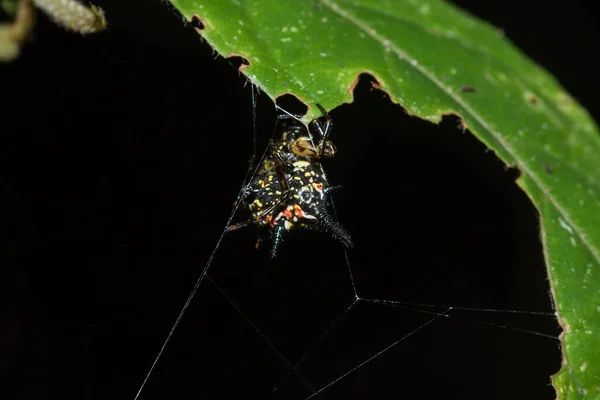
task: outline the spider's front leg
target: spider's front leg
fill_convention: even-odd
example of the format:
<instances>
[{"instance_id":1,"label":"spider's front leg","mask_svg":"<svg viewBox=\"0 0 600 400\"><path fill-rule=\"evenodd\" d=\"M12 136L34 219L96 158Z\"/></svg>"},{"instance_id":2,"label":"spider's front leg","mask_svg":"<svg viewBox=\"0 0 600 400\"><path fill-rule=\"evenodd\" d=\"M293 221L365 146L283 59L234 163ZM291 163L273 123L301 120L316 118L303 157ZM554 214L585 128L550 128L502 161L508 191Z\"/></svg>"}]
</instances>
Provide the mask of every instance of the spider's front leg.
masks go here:
<instances>
[{"instance_id":1,"label":"spider's front leg","mask_svg":"<svg viewBox=\"0 0 600 400\"><path fill-rule=\"evenodd\" d=\"M319 108L325 119L325 124L324 128L318 118L314 120L314 124L316 125L319 132L320 139L317 146L318 154L318 159L325 157L329 158L334 156L336 152L336 149L332 142L328 139L333 127L333 121L331 117L321 104L317 104L318 109Z\"/></svg>"}]
</instances>

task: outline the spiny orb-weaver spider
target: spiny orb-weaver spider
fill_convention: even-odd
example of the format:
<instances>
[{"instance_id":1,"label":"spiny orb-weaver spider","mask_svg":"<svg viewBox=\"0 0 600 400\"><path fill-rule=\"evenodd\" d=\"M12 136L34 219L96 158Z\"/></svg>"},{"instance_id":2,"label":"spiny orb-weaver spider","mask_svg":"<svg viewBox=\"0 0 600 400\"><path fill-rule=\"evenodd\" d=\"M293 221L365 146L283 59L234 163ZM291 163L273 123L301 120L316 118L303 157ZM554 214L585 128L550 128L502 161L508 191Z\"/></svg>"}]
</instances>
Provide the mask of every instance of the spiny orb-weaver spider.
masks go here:
<instances>
[{"instance_id":1,"label":"spiny orb-weaver spider","mask_svg":"<svg viewBox=\"0 0 600 400\"><path fill-rule=\"evenodd\" d=\"M279 117L292 122L284 127L280 138L272 139L261 166L244 190L242 195L252 217L247 221L232 225L226 230L231 231L253 224L262 229L268 229L273 243L270 257L275 257L277 249L285 233L296 228L314 229L327 232L347 246L353 245L350 236L329 212L329 192L336 189L328 185L320 163L320 159L333 157L336 151L335 147L328 138L332 128L332 121L329 115L321 105L317 104L323 116L312 121L307 127L297 119L290 115ZM318 138L316 146L313 138ZM257 249L260 243L260 239L256 243ZM324 123L318 120L325 119Z\"/></svg>"}]
</instances>

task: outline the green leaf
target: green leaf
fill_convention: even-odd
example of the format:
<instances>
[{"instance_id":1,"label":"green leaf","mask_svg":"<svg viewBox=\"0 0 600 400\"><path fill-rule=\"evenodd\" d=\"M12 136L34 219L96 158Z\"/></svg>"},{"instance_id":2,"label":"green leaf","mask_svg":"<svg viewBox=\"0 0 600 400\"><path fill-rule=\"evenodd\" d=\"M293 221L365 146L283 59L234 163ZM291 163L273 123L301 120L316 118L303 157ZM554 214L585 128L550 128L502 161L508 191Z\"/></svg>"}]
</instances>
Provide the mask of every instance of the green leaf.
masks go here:
<instances>
[{"instance_id":1,"label":"green leaf","mask_svg":"<svg viewBox=\"0 0 600 400\"><path fill-rule=\"evenodd\" d=\"M465 126L509 165L518 167L522 173L518 182L539 210L543 244L550 282L560 323L563 327L563 367L553 380L560 398L579 399L600 397L600 345L597 338L600 331L600 141L597 128L589 116L549 74L522 54L493 27L442 1L340 0L299 1L295 0L170 0L190 22L195 15L203 27L199 32L217 52L227 57L239 54L251 63L242 72L273 99L289 91L311 106L318 102L329 109L352 100L352 90L359 74L367 71L378 80L380 88L411 113L429 121L438 122L444 114L453 113L461 117ZM311 107L304 120L316 117L319 111Z\"/></svg>"}]
</instances>

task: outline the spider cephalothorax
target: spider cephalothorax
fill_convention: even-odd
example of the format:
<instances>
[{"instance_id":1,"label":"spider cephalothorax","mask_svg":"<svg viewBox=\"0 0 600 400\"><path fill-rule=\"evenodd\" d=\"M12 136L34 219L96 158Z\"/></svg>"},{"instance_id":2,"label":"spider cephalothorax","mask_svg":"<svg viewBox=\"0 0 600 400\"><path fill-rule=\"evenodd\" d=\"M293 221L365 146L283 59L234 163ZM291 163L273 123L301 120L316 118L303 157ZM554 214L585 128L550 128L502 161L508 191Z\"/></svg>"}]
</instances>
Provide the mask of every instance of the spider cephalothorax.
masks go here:
<instances>
[{"instance_id":1,"label":"spider cephalothorax","mask_svg":"<svg viewBox=\"0 0 600 400\"><path fill-rule=\"evenodd\" d=\"M320 158L331 157L335 154L335 147L328 139L332 124L330 117L321 105L317 105L323 113L324 125L317 118L307 127L296 119L283 130L281 137L271 140L268 151L255 175L245 189L244 196L252 217L246 222L233 225L228 230L235 230L252 223L262 228L268 229L273 240L272 256L274 256L284 233L295 228L305 228L321 230L330 233L347 246L351 245L351 238L330 214L328 193L333 189L327 182L320 163ZM313 139L318 138L317 145Z\"/></svg>"}]
</instances>

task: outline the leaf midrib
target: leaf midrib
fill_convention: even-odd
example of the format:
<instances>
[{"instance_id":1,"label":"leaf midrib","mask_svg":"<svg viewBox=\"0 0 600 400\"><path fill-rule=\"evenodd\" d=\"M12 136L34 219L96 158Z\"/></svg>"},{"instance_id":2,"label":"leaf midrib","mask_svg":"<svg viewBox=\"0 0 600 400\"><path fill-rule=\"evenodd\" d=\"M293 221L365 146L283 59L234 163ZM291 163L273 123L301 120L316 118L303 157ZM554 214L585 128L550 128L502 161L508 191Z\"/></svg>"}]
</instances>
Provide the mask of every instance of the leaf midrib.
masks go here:
<instances>
[{"instance_id":1,"label":"leaf midrib","mask_svg":"<svg viewBox=\"0 0 600 400\"><path fill-rule=\"evenodd\" d=\"M574 222L570 215L564 208L560 202L554 197L538 176L530 169L527 166L502 136L497 134L487 123L485 119L471 108L469 104L465 102L455 94L431 73L422 66L417 60L395 45L393 41L377 33L366 23L355 17L330 0L319 0L322 4L341 17L352 23L366 34L380 43L389 43L389 48L399 56L413 62L409 62L408 64L448 95L452 100L467 112L493 137L503 146L505 151L511 155L516 161L522 161L516 165L524 171L539 188L557 210L573 228L577 235L598 264L600 264L600 253L596 251L582 232L582 228Z\"/></svg>"},{"instance_id":2,"label":"leaf midrib","mask_svg":"<svg viewBox=\"0 0 600 400\"><path fill-rule=\"evenodd\" d=\"M498 58L490 48L478 45L470 41L462 35L458 35L453 37L449 37L445 36L444 39L452 41L457 43L470 51L492 59L508 71L512 71L511 75L513 82L519 85L524 90L534 90L529 88L537 88L536 96L545 102L551 103L551 100L531 77L532 76L519 74L511 65L503 60ZM389 17L402 23L409 24L418 28L429 35L434 35L435 31L431 30L424 24L418 21L395 14L389 15L384 14L382 10L371 7L365 4L353 4L354 7L360 8ZM556 118L558 122L553 120L546 112L546 114L551 121L558 129L562 129L563 125L569 125L571 122L568 116L562 110L558 110Z\"/></svg>"}]
</instances>

